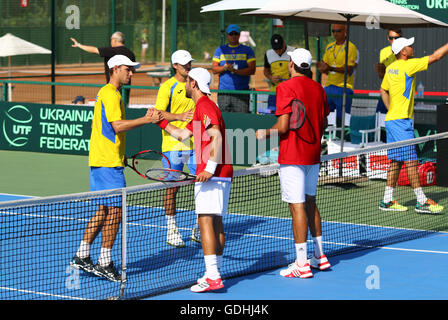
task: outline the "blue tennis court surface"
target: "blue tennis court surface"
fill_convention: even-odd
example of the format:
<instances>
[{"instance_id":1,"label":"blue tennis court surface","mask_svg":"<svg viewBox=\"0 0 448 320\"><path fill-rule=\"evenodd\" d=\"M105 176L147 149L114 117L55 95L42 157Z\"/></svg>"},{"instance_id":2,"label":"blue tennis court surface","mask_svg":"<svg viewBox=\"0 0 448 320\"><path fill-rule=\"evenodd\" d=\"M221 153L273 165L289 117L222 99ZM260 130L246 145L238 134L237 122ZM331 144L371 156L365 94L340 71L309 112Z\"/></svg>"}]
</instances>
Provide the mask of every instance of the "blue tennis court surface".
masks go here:
<instances>
[{"instance_id":1,"label":"blue tennis court surface","mask_svg":"<svg viewBox=\"0 0 448 320\"><path fill-rule=\"evenodd\" d=\"M178 290L150 298L154 300L253 300L348 299L447 299L448 277L445 271L448 261L448 233L423 232L418 239L331 257L332 268L328 271L316 271L312 279L287 279L279 275L279 268L293 261L295 257L290 223L289 219L235 215L229 214L224 221L229 230L224 260L223 274L230 278L225 281L226 289L213 293L194 294L187 289ZM115 296L121 285L69 268L69 262L78 248L88 217L77 215L77 208L69 208L61 213L45 215L0 211L0 223L5 226L16 220L20 222L15 230L15 236L1 240L3 254L1 259L2 273L12 275L3 279L0 285L0 293L6 299L20 295L20 299L95 299L98 291L107 296ZM179 228L186 241L187 248L174 249L165 244L165 233L152 231L166 228L164 215L157 218L133 220L133 206L128 209L127 273L126 298L153 293L163 275L163 287L168 290L183 282L185 288L204 272L204 266L201 247L189 239L193 219L180 220ZM324 250L330 249L335 253L339 248L365 246L366 239L374 239L379 227L391 239L410 230L329 222L323 222L324 241L326 232L337 235L348 231L364 236L354 237L352 243L345 243L342 238L332 237L332 241L324 243ZM256 273L236 278L233 269L244 270L256 270L257 265L267 260L275 268L269 271ZM95 241L92 251L92 261L96 263L99 253L99 241ZM115 245L112 256L119 269L120 245ZM94 204L82 201L83 212L94 212ZM21 196L6 195L0 197L2 201L10 200ZM258 247L259 252L245 251L245 245L249 248ZM182 271L175 274L166 274L174 268ZM17 279L25 280L18 285ZM183 212L185 216L194 212ZM275 228L271 227L275 218ZM188 262L188 270L183 270ZM25 261L18 257L27 257ZM24 234L23 238L16 235Z\"/></svg>"}]
</instances>

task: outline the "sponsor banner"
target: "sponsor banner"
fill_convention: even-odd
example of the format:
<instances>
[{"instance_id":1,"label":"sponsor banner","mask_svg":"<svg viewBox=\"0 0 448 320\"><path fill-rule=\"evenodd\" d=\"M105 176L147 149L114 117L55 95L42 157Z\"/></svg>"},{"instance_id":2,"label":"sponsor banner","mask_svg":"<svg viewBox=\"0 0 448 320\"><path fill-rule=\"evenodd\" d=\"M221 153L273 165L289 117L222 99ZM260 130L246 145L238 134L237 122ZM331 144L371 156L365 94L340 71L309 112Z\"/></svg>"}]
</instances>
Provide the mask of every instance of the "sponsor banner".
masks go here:
<instances>
[{"instance_id":1,"label":"sponsor banner","mask_svg":"<svg viewBox=\"0 0 448 320\"><path fill-rule=\"evenodd\" d=\"M6 150L27 151L51 153L62 153L84 155L88 155L91 129L91 124L93 117L93 107L89 106L75 105L55 105L9 102L0 102L0 149Z\"/></svg>"},{"instance_id":2,"label":"sponsor banner","mask_svg":"<svg viewBox=\"0 0 448 320\"><path fill-rule=\"evenodd\" d=\"M443 22L448 23L448 0L387 0L390 2L420 13L438 20Z\"/></svg>"}]
</instances>

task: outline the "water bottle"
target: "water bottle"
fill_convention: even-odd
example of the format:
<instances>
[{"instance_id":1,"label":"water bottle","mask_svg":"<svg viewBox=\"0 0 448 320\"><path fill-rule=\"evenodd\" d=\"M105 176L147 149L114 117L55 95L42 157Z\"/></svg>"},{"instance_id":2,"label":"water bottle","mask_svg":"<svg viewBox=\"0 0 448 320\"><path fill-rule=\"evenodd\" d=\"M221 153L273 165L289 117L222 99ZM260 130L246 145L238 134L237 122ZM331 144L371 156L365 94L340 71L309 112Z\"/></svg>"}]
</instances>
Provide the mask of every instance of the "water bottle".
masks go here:
<instances>
[{"instance_id":1,"label":"water bottle","mask_svg":"<svg viewBox=\"0 0 448 320\"><path fill-rule=\"evenodd\" d=\"M417 88L417 98L422 99L424 98L424 87L422 81L419 81ZM418 101L417 104L418 107L420 108L424 108L424 102L422 101Z\"/></svg>"},{"instance_id":2,"label":"water bottle","mask_svg":"<svg viewBox=\"0 0 448 320\"><path fill-rule=\"evenodd\" d=\"M420 98L424 98L424 87L422 83L422 81L420 81L417 87L417 97Z\"/></svg>"}]
</instances>

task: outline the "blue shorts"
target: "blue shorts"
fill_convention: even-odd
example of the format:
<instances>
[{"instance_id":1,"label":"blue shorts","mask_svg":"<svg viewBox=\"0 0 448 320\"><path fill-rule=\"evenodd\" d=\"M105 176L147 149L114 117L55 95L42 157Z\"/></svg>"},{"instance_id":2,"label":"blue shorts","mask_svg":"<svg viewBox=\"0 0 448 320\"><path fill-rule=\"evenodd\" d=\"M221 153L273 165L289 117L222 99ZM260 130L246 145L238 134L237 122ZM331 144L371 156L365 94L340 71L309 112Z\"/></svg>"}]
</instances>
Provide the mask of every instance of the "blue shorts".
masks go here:
<instances>
[{"instance_id":1,"label":"blue shorts","mask_svg":"<svg viewBox=\"0 0 448 320\"><path fill-rule=\"evenodd\" d=\"M337 118L341 119L342 117L342 112L343 96L344 88L331 85L324 88L325 92L326 92L328 104L329 106L330 112L332 112L336 110L336 114ZM353 90L347 88L346 93L347 93L346 104L345 108L346 112L350 114L351 110L352 101L352 97L348 97L348 95L353 95ZM342 97L328 97L328 95L339 95Z\"/></svg>"},{"instance_id":2,"label":"blue shorts","mask_svg":"<svg viewBox=\"0 0 448 320\"><path fill-rule=\"evenodd\" d=\"M90 167L90 191L99 191L113 189L117 189L126 187L124 172L124 167ZM110 196L112 197L92 199L93 203L99 205L103 205L117 207L121 206L121 196Z\"/></svg>"},{"instance_id":3,"label":"blue shorts","mask_svg":"<svg viewBox=\"0 0 448 320\"><path fill-rule=\"evenodd\" d=\"M171 165L171 169L180 171L184 171L184 165L187 164L189 171L189 173L195 175L196 173L196 155L194 150L190 150L186 151L174 151L162 152L168 159ZM164 169L169 167L166 160L162 158L162 162Z\"/></svg>"},{"instance_id":4,"label":"blue shorts","mask_svg":"<svg viewBox=\"0 0 448 320\"><path fill-rule=\"evenodd\" d=\"M399 119L397 120L393 120L385 121L385 125L387 138L387 143L390 143L413 139L415 138L413 124L413 119ZM415 145L411 145L407 146L388 150L388 156L389 160L393 160L402 162L407 161L418 160L418 158L416 150Z\"/></svg>"}]
</instances>

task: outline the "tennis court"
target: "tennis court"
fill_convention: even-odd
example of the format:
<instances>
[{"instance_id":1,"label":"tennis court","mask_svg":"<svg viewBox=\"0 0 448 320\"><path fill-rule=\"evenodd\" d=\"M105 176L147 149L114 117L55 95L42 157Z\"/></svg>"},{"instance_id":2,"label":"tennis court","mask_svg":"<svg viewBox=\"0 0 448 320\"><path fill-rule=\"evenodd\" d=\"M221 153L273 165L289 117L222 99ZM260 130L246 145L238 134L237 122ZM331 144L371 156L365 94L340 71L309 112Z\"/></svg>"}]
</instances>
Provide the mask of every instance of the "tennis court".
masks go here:
<instances>
[{"instance_id":1,"label":"tennis court","mask_svg":"<svg viewBox=\"0 0 448 320\"><path fill-rule=\"evenodd\" d=\"M260 174L259 169L247 169L246 175L235 178L228 214L225 219L227 241L224 266L222 272L226 285L225 289L215 293L191 294L188 288L204 272L201 246L189 239L195 220L192 185L182 186L178 211L178 225L186 243L186 248L174 249L165 244L166 229L161 190L153 190L138 180L129 187L130 192L127 196L126 251L126 281L122 298L148 298L155 300L233 300L370 299L446 299L447 279L442 269L448 261L448 222L446 212L436 215L418 214L412 208L415 204L415 197L409 187L398 187L401 203L409 207L409 211L403 213L378 211L378 204L384 191L384 180L360 179L355 183L338 184L321 184L318 189L319 205L323 219L324 249L333 266L329 271L315 272L314 278L306 280L281 278L279 269L291 263L295 258L288 207L280 200L280 189L277 175ZM95 197L84 195L53 203L51 196L46 209L43 205L17 206L15 210L0 208L1 225L13 228L2 232L2 272L0 293L3 299L104 299L120 296L121 285L69 268L69 262L77 249L87 222L96 208ZM434 186L425 187L425 193L445 207L448 203L446 187ZM119 268L123 248L121 234L111 255ZM25 197L2 191L1 201L8 201ZM98 258L100 242L96 241L92 249L92 262ZM52 176L43 189L51 189ZM84 166L78 155L74 163ZM27 184L39 183L23 177ZM313 248L309 241L309 255ZM83 170L88 175L86 165ZM54 171L50 166L46 170Z\"/></svg>"}]
</instances>

